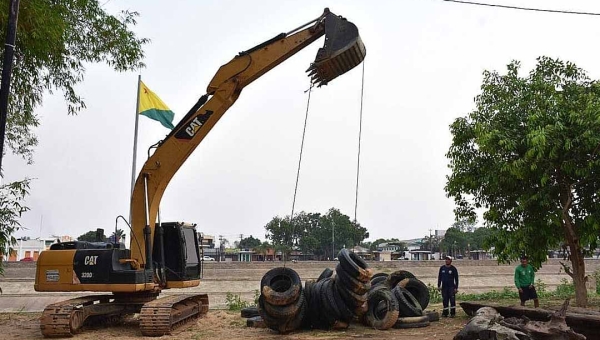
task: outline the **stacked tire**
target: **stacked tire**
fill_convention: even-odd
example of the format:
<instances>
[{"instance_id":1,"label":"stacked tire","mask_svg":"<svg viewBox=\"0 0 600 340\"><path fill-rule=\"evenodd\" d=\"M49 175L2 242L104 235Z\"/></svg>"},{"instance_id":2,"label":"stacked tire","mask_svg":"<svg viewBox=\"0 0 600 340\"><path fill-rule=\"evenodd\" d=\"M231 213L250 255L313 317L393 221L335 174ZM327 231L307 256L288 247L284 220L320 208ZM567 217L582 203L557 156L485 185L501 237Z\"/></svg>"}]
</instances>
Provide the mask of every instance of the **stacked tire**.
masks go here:
<instances>
[{"instance_id":1,"label":"stacked tire","mask_svg":"<svg viewBox=\"0 0 600 340\"><path fill-rule=\"evenodd\" d=\"M371 272L364 260L343 248L338 255L340 263L336 266L335 277L331 269L325 269L316 281L306 281L304 290L308 299L309 315L305 323L308 328L329 329L346 329L352 320L366 312L367 308L367 293L370 287Z\"/></svg>"},{"instance_id":2,"label":"stacked tire","mask_svg":"<svg viewBox=\"0 0 600 340\"><path fill-rule=\"evenodd\" d=\"M354 253L349 252L347 249L342 249L338 254L339 263L336 267L336 287L344 303L352 312L353 318L359 318L367 312L368 308L367 302L368 298L368 293L371 286L370 280L372 276L372 271L364 260Z\"/></svg>"},{"instance_id":3,"label":"stacked tire","mask_svg":"<svg viewBox=\"0 0 600 340\"><path fill-rule=\"evenodd\" d=\"M390 290L397 303L398 315L392 326L395 328L407 328L424 327L429 325L430 318L435 317L434 314L424 312L429 303L430 298L429 291L426 285L415 277L411 272L400 270L390 274L380 273L374 275L371 282L372 286L372 291L379 290L385 291ZM378 303L373 309L374 316L372 318L382 314L382 310L381 303L369 300L369 307L371 310L371 305ZM391 322L388 317L386 320L380 320L387 328Z\"/></svg>"},{"instance_id":4,"label":"stacked tire","mask_svg":"<svg viewBox=\"0 0 600 340\"><path fill-rule=\"evenodd\" d=\"M283 334L286 334L300 327L306 314L307 305L299 275L292 269L283 267L279 267L269 270L263 277L261 281L261 294L258 300L258 311L266 326Z\"/></svg>"}]
</instances>

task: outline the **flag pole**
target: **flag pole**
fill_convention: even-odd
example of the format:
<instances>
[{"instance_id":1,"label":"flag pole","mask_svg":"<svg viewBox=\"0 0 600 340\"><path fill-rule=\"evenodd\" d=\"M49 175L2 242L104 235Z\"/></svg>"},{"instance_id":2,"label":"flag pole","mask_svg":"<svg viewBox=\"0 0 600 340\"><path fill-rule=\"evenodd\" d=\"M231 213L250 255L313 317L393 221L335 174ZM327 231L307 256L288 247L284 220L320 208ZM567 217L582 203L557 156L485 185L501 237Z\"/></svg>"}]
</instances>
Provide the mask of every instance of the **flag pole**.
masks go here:
<instances>
[{"instance_id":1,"label":"flag pole","mask_svg":"<svg viewBox=\"0 0 600 340\"><path fill-rule=\"evenodd\" d=\"M140 97L141 73L139 76L138 74L137 95L135 117L134 139L133 144L133 155L132 168L131 179L130 202L130 207L129 222L131 225L132 213L132 209L131 200L133 193L136 177L136 168L137 148L138 126L139 115L138 113L139 109Z\"/></svg>"}]
</instances>

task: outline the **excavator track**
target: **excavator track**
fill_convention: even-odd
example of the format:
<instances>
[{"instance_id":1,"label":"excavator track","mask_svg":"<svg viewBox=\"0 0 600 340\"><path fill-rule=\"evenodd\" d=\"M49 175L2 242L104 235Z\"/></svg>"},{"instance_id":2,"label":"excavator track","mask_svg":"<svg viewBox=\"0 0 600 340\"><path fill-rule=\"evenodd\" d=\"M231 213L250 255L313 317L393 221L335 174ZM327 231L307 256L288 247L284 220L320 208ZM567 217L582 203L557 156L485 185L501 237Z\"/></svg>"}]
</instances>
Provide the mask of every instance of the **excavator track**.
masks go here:
<instances>
[{"instance_id":1,"label":"excavator track","mask_svg":"<svg viewBox=\"0 0 600 340\"><path fill-rule=\"evenodd\" d=\"M88 307L98 303L109 302L110 299L115 298L111 295L92 295L63 301L49 305L43 311L40 321L40 329L44 337L60 337L73 336L83 325L87 317L91 315Z\"/></svg>"},{"instance_id":2,"label":"excavator track","mask_svg":"<svg viewBox=\"0 0 600 340\"><path fill-rule=\"evenodd\" d=\"M170 334L173 329L192 320L196 319L208 312L209 304L207 293L198 295L176 295L158 299L144 304L139 315L141 332L145 336L160 336Z\"/></svg>"}]
</instances>

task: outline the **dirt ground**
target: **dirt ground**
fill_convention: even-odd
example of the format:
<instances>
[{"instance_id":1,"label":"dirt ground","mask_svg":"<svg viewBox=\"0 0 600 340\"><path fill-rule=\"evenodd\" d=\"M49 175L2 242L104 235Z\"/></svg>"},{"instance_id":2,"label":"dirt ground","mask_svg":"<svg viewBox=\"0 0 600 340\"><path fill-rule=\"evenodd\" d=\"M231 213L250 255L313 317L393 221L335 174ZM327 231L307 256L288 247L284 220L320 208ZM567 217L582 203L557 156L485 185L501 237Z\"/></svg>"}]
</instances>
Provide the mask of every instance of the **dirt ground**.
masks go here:
<instances>
[{"instance_id":1,"label":"dirt ground","mask_svg":"<svg viewBox=\"0 0 600 340\"><path fill-rule=\"evenodd\" d=\"M461 311L455 319L443 318L437 322L432 322L429 327L412 329L395 329L383 331L374 330L358 324L352 324L346 331L300 331L285 336L286 339L304 340L309 339L348 339L355 338L359 339L440 340L451 340L456 333L468 322L468 317ZM219 310L210 310L207 315L194 322L183 326L174 331L173 335L160 337L160 339L256 339L278 339L282 336L268 329L258 329L246 327L246 319L242 318L238 312ZM39 319L40 313L7 313L0 315L0 338L9 339L43 339L39 329ZM87 327L72 339L83 340L116 338L121 339L157 339L142 336L138 328L138 322L135 317L126 320L124 324L108 328L92 327Z\"/></svg>"}]
</instances>

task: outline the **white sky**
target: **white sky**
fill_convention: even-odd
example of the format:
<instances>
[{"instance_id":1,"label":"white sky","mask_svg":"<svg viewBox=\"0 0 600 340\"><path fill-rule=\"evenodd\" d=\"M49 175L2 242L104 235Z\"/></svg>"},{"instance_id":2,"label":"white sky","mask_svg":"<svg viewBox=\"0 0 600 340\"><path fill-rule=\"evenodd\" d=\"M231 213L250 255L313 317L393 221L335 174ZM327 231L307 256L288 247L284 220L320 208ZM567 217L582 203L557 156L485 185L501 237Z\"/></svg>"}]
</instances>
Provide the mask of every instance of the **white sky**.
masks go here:
<instances>
[{"instance_id":1,"label":"white sky","mask_svg":"<svg viewBox=\"0 0 600 340\"><path fill-rule=\"evenodd\" d=\"M136 33L153 41L145 47L147 67L142 72L142 80L174 110L176 124L203 93L215 72L238 53L319 16L325 6L356 24L367 49L365 80L360 185L358 201L358 221L369 230L372 240L380 237L405 239L423 237L432 229L445 229L453 223L453 201L445 197L444 186L448 172L446 154L451 142L449 124L474 108L473 98L479 93L483 70L502 70L513 59L522 61L524 71L530 71L538 56L545 55L575 62L594 78L600 77L598 38L600 31L600 17L530 12L456 4L435 0L354 1L257 1L111 0L104 7L113 14L125 8L140 12ZM234 240L241 234L264 238L264 227L275 215L290 215L305 111L309 81L304 72L323 43L322 38L246 88L242 94L172 180L162 200L162 221L176 220L197 223L199 231ZM10 154L4 161L5 182L35 177L27 203L31 210L23 216L20 236L79 235L100 227L111 233L117 214L128 216L137 72L117 73L103 65L89 65L84 82L78 88L88 107L76 117L68 116L62 95L47 96L37 112L42 118L34 165L30 166ZM353 219L362 66L356 68L326 86L313 91L295 211L322 212L334 206ZM600 2L589 0L494 0L505 5L600 12ZM138 171L145 161L147 147L169 133L159 123L140 116Z\"/></svg>"}]
</instances>

